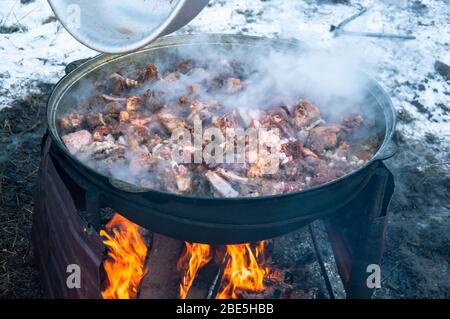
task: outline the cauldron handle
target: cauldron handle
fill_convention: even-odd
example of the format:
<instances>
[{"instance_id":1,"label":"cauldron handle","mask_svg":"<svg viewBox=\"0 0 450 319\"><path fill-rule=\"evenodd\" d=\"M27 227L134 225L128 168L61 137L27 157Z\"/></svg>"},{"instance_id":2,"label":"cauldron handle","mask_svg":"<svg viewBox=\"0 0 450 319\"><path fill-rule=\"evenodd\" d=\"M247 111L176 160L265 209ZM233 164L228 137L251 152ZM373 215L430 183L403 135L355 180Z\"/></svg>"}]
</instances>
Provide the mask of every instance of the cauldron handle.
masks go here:
<instances>
[{"instance_id":1,"label":"cauldron handle","mask_svg":"<svg viewBox=\"0 0 450 319\"><path fill-rule=\"evenodd\" d=\"M381 148L379 152L375 155L374 160L385 160L390 158L395 155L398 149L398 145L397 144L393 139L389 139Z\"/></svg>"},{"instance_id":2,"label":"cauldron handle","mask_svg":"<svg viewBox=\"0 0 450 319\"><path fill-rule=\"evenodd\" d=\"M65 68L65 73L66 75L70 73L79 67L86 62L90 60L90 58L86 58L84 59L76 60L68 64Z\"/></svg>"}]
</instances>

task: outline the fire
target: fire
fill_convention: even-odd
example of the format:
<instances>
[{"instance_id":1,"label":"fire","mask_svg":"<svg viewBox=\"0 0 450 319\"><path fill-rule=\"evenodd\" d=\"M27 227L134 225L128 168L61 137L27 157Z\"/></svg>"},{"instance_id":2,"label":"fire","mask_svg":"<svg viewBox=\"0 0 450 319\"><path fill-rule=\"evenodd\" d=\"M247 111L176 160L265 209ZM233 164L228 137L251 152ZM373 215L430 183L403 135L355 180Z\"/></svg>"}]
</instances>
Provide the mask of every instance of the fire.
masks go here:
<instances>
[{"instance_id":1,"label":"fire","mask_svg":"<svg viewBox=\"0 0 450 319\"><path fill-rule=\"evenodd\" d=\"M127 299L136 298L139 285L141 280L145 273L144 268L144 263L147 253L147 245L139 231L139 226L133 223L116 213L106 226L105 229L100 231L100 235L104 238L103 243L108 247L108 258L103 265L108 281L108 285L102 293L103 299ZM107 232L112 232L112 236Z\"/></svg>"},{"instance_id":2,"label":"fire","mask_svg":"<svg viewBox=\"0 0 450 319\"><path fill-rule=\"evenodd\" d=\"M222 289L217 296L218 299L238 298L236 290L260 291L265 288L263 281L265 276L269 272L267 268L261 267L258 262L258 259L262 259L262 264L264 261L264 248L265 242L261 241L253 250L251 244L229 245L227 246L228 262L226 266L222 280Z\"/></svg>"},{"instance_id":3,"label":"fire","mask_svg":"<svg viewBox=\"0 0 450 319\"><path fill-rule=\"evenodd\" d=\"M189 260L187 269L185 274L180 285L180 292L179 290L180 299L185 299L199 269L208 263L212 258L211 249L210 245L193 243L193 244L186 242L186 249L184 253L180 258L177 266L179 270L182 270L186 264L187 260Z\"/></svg>"}]
</instances>

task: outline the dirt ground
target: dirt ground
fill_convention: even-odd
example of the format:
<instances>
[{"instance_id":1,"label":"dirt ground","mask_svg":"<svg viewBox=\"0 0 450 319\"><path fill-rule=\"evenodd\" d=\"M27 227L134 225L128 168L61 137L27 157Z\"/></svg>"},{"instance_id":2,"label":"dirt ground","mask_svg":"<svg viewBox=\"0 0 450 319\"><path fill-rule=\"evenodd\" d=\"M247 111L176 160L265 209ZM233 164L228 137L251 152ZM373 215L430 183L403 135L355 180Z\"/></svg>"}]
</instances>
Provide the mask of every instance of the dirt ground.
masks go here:
<instances>
[{"instance_id":1,"label":"dirt ground","mask_svg":"<svg viewBox=\"0 0 450 319\"><path fill-rule=\"evenodd\" d=\"M0 216L1 223L0 240L0 298L41 298L42 294L37 271L33 266L32 252L30 239L33 204L32 196L36 183L40 153L40 140L45 130L44 119L45 105L50 85L40 84L41 93L33 94L22 100L15 101L11 108L6 108L0 111Z\"/></svg>"},{"instance_id":2,"label":"dirt ground","mask_svg":"<svg viewBox=\"0 0 450 319\"><path fill-rule=\"evenodd\" d=\"M399 133L398 137L400 149L399 153L387 163L396 177L396 191L390 206L388 236L382 268L382 288L376 292L375 298L450 298L450 274L449 267L450 245L449 190L450 186L448 157L444 162L436 160L436 153L448 154L448 146L445 141L435 136L429 136L422 142L412 141ZM30 236L33 205L32 196L35 187L38 169L41 138L45 130L44 120L45 104L51 85L39 84L40 93L30 95L24 99L15 101L11 108L0 109L0 218L1 222L0 241L0 298L42 298L38 274L33 264Z\"/></svg>"}]
</instances>

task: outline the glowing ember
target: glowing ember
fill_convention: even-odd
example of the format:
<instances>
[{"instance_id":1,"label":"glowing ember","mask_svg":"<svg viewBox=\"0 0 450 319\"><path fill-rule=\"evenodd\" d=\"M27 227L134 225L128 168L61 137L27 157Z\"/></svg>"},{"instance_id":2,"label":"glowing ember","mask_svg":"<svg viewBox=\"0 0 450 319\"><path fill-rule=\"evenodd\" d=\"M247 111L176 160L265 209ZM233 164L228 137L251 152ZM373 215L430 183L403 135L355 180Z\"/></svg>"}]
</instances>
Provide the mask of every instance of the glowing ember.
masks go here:
<instances>
[{"instance_id":1,"label":"glowing ember","mask_svg":"<svg viewBox=\"0 0 450 319\"><path fill-rule=\"evenodd\" d=\"M147 245L141 235L139 230L139 226L133 223L116 213L106 226L105 229L100 231L100 235L104 238L103 243L108 247L108 258L103 265L108 281L108 285L102 293L103 299L127 299L136 298L139 284L144 274L144 263L147 253Z\"/></svg>"},{"instance_id":2,"label":"glowing ember","mask_svg":"<svg viewBox=\"0 0 450 319\"><path fill-rule=\"evenodd\" d=\"M211 246L204 244L191 244L186 241L186 248L184 254L180 258L177 266L180 271L184 269L187 261L189 260L187 265L187 269L185 274L180 285L180 290L179 294L181 299L185 299L188 292L194 280L198 270L205 265L212 259L211 254Z\"/></svg>"},{"instance_id":3,"label":"glowing ember","mask_svg":"<svg viewBox=\"0 0 450 319\"><path fill-rule=\"evenodd\" d=\"M231 245L227 245L227 252L229 259L223 275L222 284L222 290L218 293L217 298L220 299L238 298L236 291L238 290L255 291L262 291L265 287L263 281L264 277L269 272L267 268L264 268L259 265L258 260L259 259L264 259L264 248L265 242L260 242L253 250L251 244Z\"/></svg>"}]
</instances>

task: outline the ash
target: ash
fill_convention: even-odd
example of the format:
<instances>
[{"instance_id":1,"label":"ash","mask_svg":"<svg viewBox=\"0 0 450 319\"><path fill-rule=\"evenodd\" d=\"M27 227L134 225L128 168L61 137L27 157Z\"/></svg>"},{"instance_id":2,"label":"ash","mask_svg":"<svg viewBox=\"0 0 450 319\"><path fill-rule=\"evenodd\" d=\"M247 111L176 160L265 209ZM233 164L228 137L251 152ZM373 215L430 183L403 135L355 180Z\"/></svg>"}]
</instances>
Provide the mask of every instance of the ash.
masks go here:
<instances>
[{"instance_id":1,"label":"ash","mask_svg":"<svg viewBox=\"0 0 450 319\"><path fill-rule=\"evenodd\" d=\"M369 70L389 93L398 113L398 136L400 152L386 163L396 176L397 187L390 208L390 220L386 250L382 267L382 287L375 295L379 298L450 297L449 249L449 157L450 45L448 41L450 33L450 8L448 0L381 1L330 1L316 0L294 1L270 0L262 1L212 0L207 8L188 26L178 33L223 32L299 39L314 47L332 51L348 48L366 58ZM29 237L32 204L31 193L34 186L39 156L39 143L45 121L41 111L36 113L32 110L43 110L48 89L43 83L56 83L64 74L65 65L74 60L97 54L75 41L54 18L46 0L25 1L1 0L0 12L0 133L1 202L0 283L0 297L40 297L37 276L29 257L30 248ZM348 30L413 34L417 39L406 41L388 39L335 36L329 32L330 25L336 25L359 10L359 3L370 8L369 12L348 25ZM302 248L295 243L295 233L286 237L294 238L288 248L297 251Z\"/></svg>"}]
</instances>

